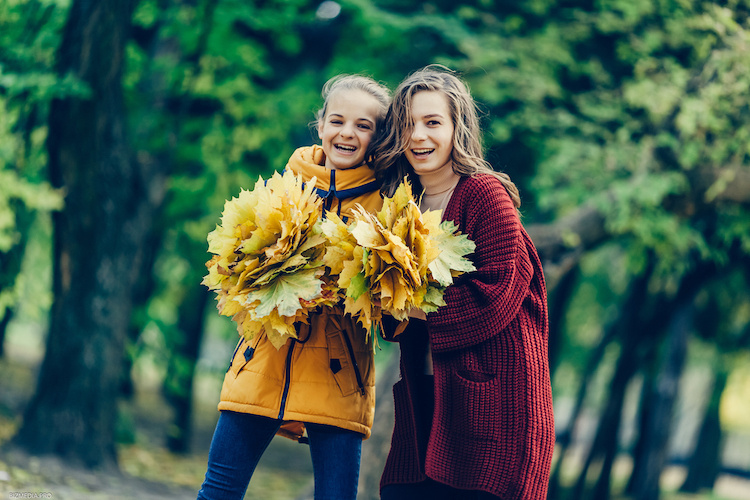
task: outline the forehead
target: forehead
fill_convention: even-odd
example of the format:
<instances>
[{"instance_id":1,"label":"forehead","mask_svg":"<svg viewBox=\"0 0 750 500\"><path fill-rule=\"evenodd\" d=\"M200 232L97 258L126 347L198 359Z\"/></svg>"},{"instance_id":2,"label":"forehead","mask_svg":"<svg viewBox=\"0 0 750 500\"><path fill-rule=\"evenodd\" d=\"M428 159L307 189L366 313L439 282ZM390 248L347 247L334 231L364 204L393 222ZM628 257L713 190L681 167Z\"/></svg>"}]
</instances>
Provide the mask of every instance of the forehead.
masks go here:
<instances>
[{"instance_id":1,"label":"forehead","mask_svg":"<svg viewBox=\"0 0 750 500\"><path fill-rule=\"evenodd\" d=\"M361 118L365 118L374 122L378 114L380 107L379 101L372 95L360 89L341 89L336 91L329 96L326 108L326 117L334 114L357 119Z\"/></svg>"},{"instance_id":2,"label":"forehead","mask_svg":"<svg viewBox=\"0 0 750 500\"><path fill-rule=\"evenodd\" d=\"M450 117L450 110L447 97L444 93L436 91L430 91L426 90L417 92L412 96L411 103L411 114L416 118L425 116L438 114L446 117Z\"/></svg>"}]
</instances>

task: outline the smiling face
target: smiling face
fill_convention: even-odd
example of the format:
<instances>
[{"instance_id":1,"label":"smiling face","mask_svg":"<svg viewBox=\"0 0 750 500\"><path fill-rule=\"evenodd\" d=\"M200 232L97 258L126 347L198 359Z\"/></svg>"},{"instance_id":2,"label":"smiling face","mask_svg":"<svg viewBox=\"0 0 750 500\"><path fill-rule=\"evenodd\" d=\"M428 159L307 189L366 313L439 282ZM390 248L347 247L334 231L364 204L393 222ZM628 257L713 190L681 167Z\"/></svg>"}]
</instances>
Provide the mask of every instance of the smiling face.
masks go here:
<instances>
[{"instance_id":1,"label":"smiling face","mask_svg":"<svg viewBox=\"0 0 750 500\"><path fill-rule=\"evenodd\" d=\"M366 151L374 134L380 105L375 97L364 91L356 89L338 90L330 96L326 108L326 114L318 124L318 132L326 158L324 163L327 168L343 170L359 166L364 162Z\"/></svg>"},{"instance_id":2,"label":"smiling face","mask_svg":"<svg viewBox=\"0 0 750 500\"><path fill-rule=\"evenodd\" d=\"M453 176L452 159L454 126L447 98L444 94L436 91L420 91L413 95L411 105L411 115L413 122L409 145L404 154L416 173L422 180L449 178Z\"/></svg>"}]
</instances>

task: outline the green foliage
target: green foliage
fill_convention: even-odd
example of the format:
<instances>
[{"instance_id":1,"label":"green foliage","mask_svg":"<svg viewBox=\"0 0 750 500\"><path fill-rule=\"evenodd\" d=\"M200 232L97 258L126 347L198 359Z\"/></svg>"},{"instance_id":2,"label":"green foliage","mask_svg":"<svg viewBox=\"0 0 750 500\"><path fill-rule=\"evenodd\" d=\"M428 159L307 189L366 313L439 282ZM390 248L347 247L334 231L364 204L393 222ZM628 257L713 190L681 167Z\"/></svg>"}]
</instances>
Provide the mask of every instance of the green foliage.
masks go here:
<instances>
[{"instance_id":1,"label":"green foliage","mask_svg":"<svg viewBox=\"0 0 750 500\"><path fill-rule=\"evenodd\" d=\"M71 76L60 79L50 69L59 39L55 31L64 19L66 2L45 1L41 0L26 2L8 0L0 4L0 255L0 319L4 316L7 308L14 308L18 300L17 284L29 231L37 214L61 209L63 194L51 188L45 177L46 157L43 146L46 136L46 114L50 101L54 98L84 93L85 89Z\"/></svg>"},{"instance_id":2,"label":"green foliage","mask_svg":"<svg viewBox=\"0 0 750 500\"><path fill-rule=\"evenodd\" d=\"M140 0L135 15L124 80L129 139L141 165L164 167L154 181L154 193L165 200L155 239L154 287L136 319L153 354L162 364L179 335L178 306L205 275L206 237L219 220L222 204L256 179L282 169L294 148L318 141L308 125L321 105L320 86L337 73L365 73L394 87L408 73L429 63L442 63L462 72L481 108L488 157L498 169L506 170L521 189L525 222L554 221L588 202L602 210L611 239L607 245L586 257L565 318L567 367L581 364L622 302L628 281L643 272L647 254L658 259L653 289L672 290L686 272L709 260L721 270L739 268L750 253L750 217L747 204L722 201L722 193L736 181L731 169L747 172L750 164L750 53L748 45L750 4L747 0L634 0L493 2L489 0L419 2L395 0L339 0L340 11L319 9L321 3L298 0L251 2L236 0ZM87 95L87 89L72 76L59 77L52 69L69 0L6 0L0 4L0 249L5 267L7 252L19 252L32 214L58 209L62 198L45 183L46 114L52 98ZM734 273L730 293L715 293L701 311L729 311L718 338L742 339L741 329L731 326L747 318L747 300ZM696 187L695 172L731 168L707 189ZM229 320L219 324L213 315L210 326L229 338L237 335ZM0 283L5 294L7 273Z\"/></svg>"},{"instance_id":3,"label":"green foliage","mask_svg":"<svg viewBox=\"0 0 750 500\"><path fill-rule=\"evenodd\" d=\"M706 192L696 191L689 177L695 169L731 167L747 169L750 158L748 106L745 98L750 84L748 2L738 1L722 6L710 1L666 2L611 0L588 5L554 1L500 8L461 7L455 15L474 28L472 35L454 47L459 53L448 58L449 65L464 71L476 96L486 105L490 118L489 152L503 155L501 166L521 183L524 199L538 202L526 215L554 218L592 200L606 215L609 232L621 236L634 257L653 250L658 258L658 273L678 276L698 261L711 259L726 263L729 250L750 231L750 218L743 223L724 213L738 208L711 203L732 181L723 178ZM736 220L731 238L724 230L709 230L716 218ZM686 204L672 203L676 200L689 200Z\"/></svg>"},{"instance_id":4,"label":"green foliage","mask_svg":"<svg viewBox=\"0 0 750 500\"><path fill-rule=\"evenodd\" d=\"M47 183L33 183L23 178L0 159L0 184L5 188L0 198L0 252L8 254L19 241L21 237L16 224L16 215L19 210L46 211L61 209L62 203L62 198L59 192L55 191Z\"/></svg>"}]
</instances>

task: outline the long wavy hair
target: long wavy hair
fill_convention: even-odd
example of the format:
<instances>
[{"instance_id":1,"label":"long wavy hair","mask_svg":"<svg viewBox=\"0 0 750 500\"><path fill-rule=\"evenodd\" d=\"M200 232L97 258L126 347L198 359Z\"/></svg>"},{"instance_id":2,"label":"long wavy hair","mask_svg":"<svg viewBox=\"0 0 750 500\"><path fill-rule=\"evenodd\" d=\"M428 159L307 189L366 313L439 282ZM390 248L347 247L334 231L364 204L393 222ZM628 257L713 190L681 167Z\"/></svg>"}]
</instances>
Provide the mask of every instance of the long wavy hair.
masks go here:
<instances>
[{"instance_id":1,"label":"long wavy hair","mask_svg":"<svg viewBox=\"0 0 750 500\"><path fill-rule=\"evenodd\" d=\"M451 156L453 171L460 176L471 176L479 174L490 174L499 179L508 192L517 209L521 203L518 189L507 174L495 171L484 158L477 108L467 86L452 70L440 65L429 65L413 73L401 82L395 92L385 120L385 131L376 139L371 162L382 185L381 192L391 196L406 175L415 187L415 192L421 192L422 188L418 178L405 156L405 152L409 146L414 120L411 114L411 106L414 95L423 91L436 91L446 96L454 128Z\"/></svg>"}]
</instances>

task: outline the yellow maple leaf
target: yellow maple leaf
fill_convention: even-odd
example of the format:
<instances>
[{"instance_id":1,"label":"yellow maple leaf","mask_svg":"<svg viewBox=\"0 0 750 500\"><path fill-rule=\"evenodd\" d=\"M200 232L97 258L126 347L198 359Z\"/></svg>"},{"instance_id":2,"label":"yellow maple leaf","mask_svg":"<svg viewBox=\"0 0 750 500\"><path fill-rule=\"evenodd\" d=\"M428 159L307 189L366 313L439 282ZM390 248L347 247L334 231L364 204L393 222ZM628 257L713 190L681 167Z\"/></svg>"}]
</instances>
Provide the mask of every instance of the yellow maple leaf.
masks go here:
<instances>
[{"instance_id":1,"label":"yellow maple leaf","mask_svg":"<svg viewBox=\"0 0 750 500\"><path fill-rule=\"evenodd\" d=\"M335 283L329 278L324 278L324 258L327 241L320 232L322 201L314 192L315 178L307 183L290 171L281 174L276 173L266 180L259 178L252 190L241 190L238 196L226 202L222 213L221 222L207 237L209 252L215 254L206 264L208 273L201 282L217 294L217 307L221 315L231 316L238 326L238 332L248 339L259 333L265 333L277 349L290 337L296 337L294 321L305 321L310 310L322 305L331 305L336 302Z\"/></svg>"},{"instance_id":2,"label":"yellow maple leaf","mask_svg":"<svg viewBox=\"0 0 750 500\"><path fill-rule=\"evenodd\" d=\"M421 213L413 197L410 183L405 178L392 197L385 197L381 210L375 214L370 214L360 206L354 207L352 223L348 226L338 218L324 222L320 227L330 242L324 258L332 276L338 275L337 285L345 292L345 310L357 318L369 334L375 327L382 328L382 312L386 311L399 321L406 321L411 308L419 308L427 312L433 312L444 303L442 297L447 281L446 275L455 276L474 269L464 255L473 250L473 244L443 223L441 211L428 211ZM449 258L438 259L444 250L448 251Z\"/></svg>"}]
</instances>

